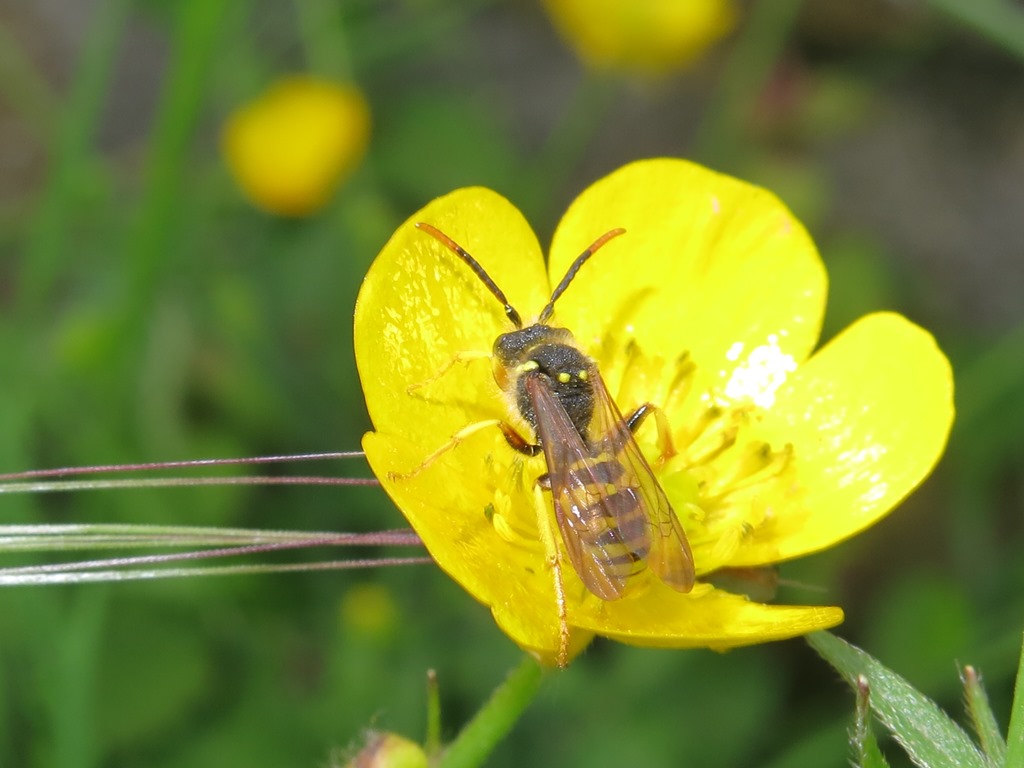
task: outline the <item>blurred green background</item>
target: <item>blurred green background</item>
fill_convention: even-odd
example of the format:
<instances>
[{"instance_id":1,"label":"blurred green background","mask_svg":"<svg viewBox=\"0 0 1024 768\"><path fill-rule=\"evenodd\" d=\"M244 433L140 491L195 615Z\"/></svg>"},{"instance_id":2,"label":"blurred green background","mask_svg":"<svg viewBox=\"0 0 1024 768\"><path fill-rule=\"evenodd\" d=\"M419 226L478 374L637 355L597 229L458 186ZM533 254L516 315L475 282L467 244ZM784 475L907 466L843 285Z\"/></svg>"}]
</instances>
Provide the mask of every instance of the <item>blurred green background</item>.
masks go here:
<instances>
[{"instance_id":1,"label":"blurred green background","mask_svg":"<svg viewBox=\"0 0 1024 768\"><path fill-rule=\"evenodd\" d=\"M0 470L357 448L368 425L352 360L352 309L361 276L396 225L433 197L469 183L494 187L521 206L545 241L564 207L585 185L629 160L657 155L686 156L775 190L809 227L832 278L826 338L868 310L896 309L933 331L955 366L959 415L947 456L924 486L887 520L846 545L783 568L783 602L842 604L849 618L839 631L952 710L959 711L958 663L979 666L999 714L1007 712L1022 628L1024 403L1024 22L1019 4L989 0L908 3L775 0L741 4L736 29L687 68L656 79L587 70L533 0L297 0L293 3L215 0L0 3ZM446 732L451 735L521 656L481 608L435 568L408 568L0 590L0 765L20 767L321 766L370 726L422 736L426 669L439 672ZM727 653L640 650L601 642L550 681L489 765L845 767L853 696L802 641L793 641ZM246 203L223 165L218 134L226 117L282 75L299 71L350 80L363 90L374 116L369 155L322 211L304 218L275 218ZM340 488L196 488L0 497L2 522L127 522L365 531L401 526L402 518L379 490ZM337 467L338 475L366 475L359 461Z\"/></svg>"}]
</instances>

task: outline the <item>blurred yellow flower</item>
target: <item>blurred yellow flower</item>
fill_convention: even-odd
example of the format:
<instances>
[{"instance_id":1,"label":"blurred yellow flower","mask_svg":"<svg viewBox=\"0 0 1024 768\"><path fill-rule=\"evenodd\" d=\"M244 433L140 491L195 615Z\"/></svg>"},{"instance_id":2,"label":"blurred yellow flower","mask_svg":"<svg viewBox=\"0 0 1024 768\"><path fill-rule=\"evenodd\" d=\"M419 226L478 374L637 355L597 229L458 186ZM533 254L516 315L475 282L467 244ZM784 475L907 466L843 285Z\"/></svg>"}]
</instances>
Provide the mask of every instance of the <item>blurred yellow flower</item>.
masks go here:
<instances>
[{"instance_id":1,"label":"blurred yellow flower","mask_svg":"<svg viewBox=\"0 0 1024 768\"><path fill-rule=\"evenodd\" d=\"M260 96L231 115L223 128L222 147L228 168L246 197L256 206L270 213L288 216L301 216L315 212L327 202L336 188L360 163L368 145L370 126L369 108L360 91L354 87L307 76L295 76L279 80Z\"/></svg>"},{"instance_id":2,"label":"blurred yellow flower","mask_svg":"<svg viewBox=\"0 0 1024 768\"><path fill-rule=\"evenodd\" d=\"M727 648L794 636L840 623L840 608L765 605L713 586L706 577L719 569L766 566L832 546L879 520L926 477L944 448L953 417L952 373L930 334L895 313L868 314L813 354L826 304L826 273L807 231L773 194L682 160L658 159L629 164L586 189L570 207L554 234L548 268L535 235L519 211L499 195L482 187L457 190L428 204L398 229L369 269L355 309L355 353L373 429L362 442L372 469L440 566L492 612L499 626L519 645L547 663L566 661L597 634L639 646ZM600 235L617 226L626 230L595 254L556 303L550 325L568 328L583 351L594 358L612 396L625 414L646 401L662 407L678 454L662 462L656 427L646 423L635 435L686 530L698 579L691 592L682 594L643 571L620 600L603 600L590 592L572 568L563 568L561 597L552 577L554 564L568 561L562 540L555 559L544 546L540 521L553 516L551 494L536 488L546 460L514 452L498 428L479 429L417 473L426 458L470 423L515 419L484 358L498 335L512 330L502 305L445 245L413 225L427 221L470 251L525 317L540 311L572 260Z\"/></svg>"},{"instance_id":3,"label":"blurred yellow flower","mask_svg":"<svg viewBox=\"0 0 1024 768\"><path fill-rule=\"evenodd\" d=\"M732 0L544 0L544 5L560 33L586 63L596 69L611 69L645 75L658 75L685 67L731 30L735 24L736 11Z\"/></svg>"},{"instance_id":4,"label":"blurred yellow flower","mask_svg":"<svg viewBox=\"0 0 1024 768\"><path fill-rule=\"evenodd\" d=\"M382 584L364 583L355 585L347 589L341 600L340 611L343 624L358 633L369 636L383 636L393 631L396 625L397 611L391 592Z\"/></svg>"}]
</instances>

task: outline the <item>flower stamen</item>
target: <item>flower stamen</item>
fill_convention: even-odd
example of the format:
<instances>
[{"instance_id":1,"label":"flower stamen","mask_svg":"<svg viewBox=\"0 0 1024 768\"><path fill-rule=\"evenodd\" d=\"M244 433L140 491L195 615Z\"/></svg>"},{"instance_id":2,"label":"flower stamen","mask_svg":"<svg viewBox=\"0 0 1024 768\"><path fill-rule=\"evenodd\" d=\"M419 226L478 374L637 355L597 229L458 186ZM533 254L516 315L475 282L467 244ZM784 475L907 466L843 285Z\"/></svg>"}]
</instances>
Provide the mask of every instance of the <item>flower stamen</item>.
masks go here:
<instances>
[{"instance_id":1,"label":"flower stamen","mask_svg":"<svg viewBox=\"0 0 1024 768\"><path fill-rule=\"evenodd\" d=\"M680 407L689 395L697 368L696 364L692 359L689 351L684 351L676 358L675 363L676 370L669 384L663 400L663 408L669 412Z\"/></svg>"},{"instance_id":2,"label":"flower stamen","mask_svg":"<svg viewBox=\"0 0 1024 768\"><path fill-rule=\"evenodd\" d=\"M723 503L738 496L748 496L752 490L755 496L763 491L763 486L778 480L790 466L794 455L792 446L788 444L780 451L773 451L767 443L757 441L746 446L745 456L732 463L729 474L717 477L709 481L703 488L705 499L719 503Z\"/></svg>"},{"instance_id":3,"label":"flower stamen","mask_svg":"<svg viewBox=\"0 0 1024 768\"><path fill-rule=\"evenodd\" d=\"M487 516L499 537L508 544L531 551L537 549L538 534L535 528L530 525L536 521L529 520L520 514L516 514L516 508L512 497L499 488L495 490L492 503L486 508Z\"/></svg>"}]
</instances>

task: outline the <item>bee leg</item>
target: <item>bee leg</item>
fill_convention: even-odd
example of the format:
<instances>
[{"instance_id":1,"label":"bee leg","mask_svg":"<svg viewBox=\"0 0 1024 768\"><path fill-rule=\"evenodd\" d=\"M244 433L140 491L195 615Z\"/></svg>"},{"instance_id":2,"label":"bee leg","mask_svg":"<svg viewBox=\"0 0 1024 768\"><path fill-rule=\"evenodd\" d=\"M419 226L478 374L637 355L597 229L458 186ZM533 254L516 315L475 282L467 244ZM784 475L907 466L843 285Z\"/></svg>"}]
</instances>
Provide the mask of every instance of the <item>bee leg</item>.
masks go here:
<instances>
[{"instance_id":1,"label":"bee leg","mask_svg":"<svg viewBox=\"0 0 1024 768\"><path fill-rule=\"evenodd\" d=\"M492 352L478 351L466 351L455 354L436 374L420 382L409 385L406 389L406 394L412 394L421 389L439 380L454 367L459 364L466 364L476 360L490 358Z\"/></svg>"},{"instance_id":2,"label":"bee leg","mask_svg":"<svg viewBox=\"0 0 1024 768\"><path fill-rule=\"evenodd\" d=\"M445 443L426 457L420 465L405 473L398 473L392 472L388 474L390 480L407 480L414 477L427 468L448 451L456 447L467 438L479 431L503 424L501 421L492 419L476 422L468 425L457 432Z\"/></svg>"},{"instance_id":3,"label":"bee leg","mask_svg":"<svg viewBox=\"0 0 1024 768\"><path fill-rule=\"evenodd\" d=\"M532 444L516 431L512 426L505 422L500 422L499 426L506 440L511 447L518 452L531 457L539 455L542 451L542 447L536 444Z\"/></svg>"},{"instance_id":4,"label":"bee leg","mask_svg":"<svg viewBox=\"0 0 1024 768\"><path fill-rule=\"evenodd\" d=\"M659 462L663 463L677 454L671 435L671 428L667 417L663 410L657 406L648 402L637 408L626 420L626 424L631 433L635 434L647 417L653 413L657 429L659 452Z\"/></svg>"},{"instance_id":5,"label":"bee leg","mask_svg":"<svg viewBox=\"0 0 1024 768\"><path fill-rule=\"evenodd\" d=\"M554 592L559 626L559 644L557 663L560 668L567 667L569 659L569 643L570 639L564 583L562 575L562 561L550 522L549 508L544 499L540 481L534 487L534 503L539 534L552 570Z\"/></svg>"}]
</instances>

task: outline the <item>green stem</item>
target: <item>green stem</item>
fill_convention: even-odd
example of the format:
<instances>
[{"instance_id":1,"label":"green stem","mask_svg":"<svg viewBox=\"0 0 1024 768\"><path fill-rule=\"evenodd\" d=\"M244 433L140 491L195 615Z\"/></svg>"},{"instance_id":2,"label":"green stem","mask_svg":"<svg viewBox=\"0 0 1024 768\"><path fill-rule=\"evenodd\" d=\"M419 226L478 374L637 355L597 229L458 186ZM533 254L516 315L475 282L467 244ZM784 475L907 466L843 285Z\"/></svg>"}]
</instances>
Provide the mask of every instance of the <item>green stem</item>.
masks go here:
<instances>
[{"instance_id":1,"label":"green stem","mask_svg":"<svg viewBox=\"0 0 1024 768\"><path fill-rule=\"evenodd\" d=\"M539 689L542 678L542 669L533 658L525 657L520 664L494 692L491 697L448 747L437 764L439 768L475 768L482 765L497 744L511 729Z\"/></svg>"},{"instance_id":2,"label":"green stem","mask_svg":"<svg viewBox=\"0 0 1024 768\"><path fill-rule=\"evenodd\" d=\"M343 81L350 81L354 79L347 42L345 23L342 13L343 5L332 0L296 0L296 9L298 17L301 38L309 71L318 75Z\"/></svg>"},{"instance_id":3,"label":"green stem","mask_svg":"<svg viewBox=\"0 0 1024 768\"><path fill-rule=\"evenodd\" d=\"M932 6L965 26L969 27L1024 60L1024 10L1017 4L1001 0L929 0Z\"/></svg>"},{"instance_id":4,"label":"green stem","mask_svg":"<svg viewBox=\"0 0 1024 768\"><path fill-rule=\"evenodd\" d=\"M75 185L87 163L91 141L95 133L107 92L112 66L119 49L117 42L126 21L131 4L129 0L109 0L100 4L88 33L84 35L85 47L77 67L78 74L74 82L68 103L61 113L55 131L50 175L36 214L30 226L28 241L22 261L16 312L19 317L31 316L43 301L59 271L60 259L67 249L68 221L75 209Z\"/></svg>"},{"instance_id":5,"label":"green stem","mask_svg":"<svg viewBox=\"0 0 1024 768\"><path fill-rule=\"evenodd\" d=\"M441 753L441 732L442 728L440 696L437 675L435 670L431 669L427 673L427 711L426 734L424 744L424 750L431 760Z\"/></svg>"},{"instance_id":6,"label":"green stem","mask_svg":"<svg viewBox=\"0 0 1024 768\"><path fill-rule=\"evenodd\" d=\"M745 126L758 96L771 76L780 57L803 4L803 0L762 0L751 5L750 11L723 71L721 83L708 107L694 144L695 156L721 170L735 169L743 155Z\"/></svg>"},{"instance_id":7,"label":"green stem","mask_svg":"<svg viewBox=\"0 0 1024 768\"><path fill-rule=\"evenodd\" d=\"M210 69L221 43L221 23L232 0L183 0L176 5L177 15L172 41L174 56L167 75L167 82L158 111L147 165L146 184L136 227L123 253L124 272L128 275L128 304L123 320L127 338L137 340L146 326L141 320L150 310L160 278L175 268L169 262L179 243L183 203L187 199L182 190L188 150L210 82Z\"/></svg>"},{"instance_id":8,"label":"green stem","mask_svg":"<svg viewBox=\"0 0 1024 768\"><path fill-rule=\"evenodd\" d=\"M97 706L98 664L109 600L107 589L98 589L76 593L63 631L54 638L55 653L51 660L54 668L49 678L50 684L48 693L53 727L52 741L53 764L67 768L92 768L101 764L101 758L96 719Z\"/></svg>"}]
</instances>

